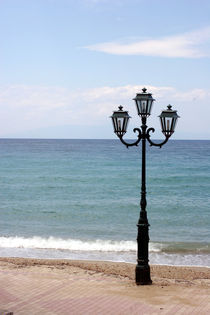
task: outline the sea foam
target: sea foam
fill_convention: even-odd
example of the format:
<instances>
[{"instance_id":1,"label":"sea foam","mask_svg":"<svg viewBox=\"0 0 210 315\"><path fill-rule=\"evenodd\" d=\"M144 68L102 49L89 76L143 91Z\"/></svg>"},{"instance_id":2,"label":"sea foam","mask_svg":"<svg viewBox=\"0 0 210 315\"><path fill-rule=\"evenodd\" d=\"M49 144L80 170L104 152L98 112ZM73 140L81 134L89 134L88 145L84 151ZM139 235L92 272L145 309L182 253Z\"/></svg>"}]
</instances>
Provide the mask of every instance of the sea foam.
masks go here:
<instances>
[{"instance_id":1,"label":"sea foam","mask_svg":"<svg viewBox=\"0 0 210 315\"><path fill-rule=\"evenodd\" d=\"M88 240L86 241L78 239L65 239L53 237L53 236L46 238L38 236L28 237L30 238L16 236L14 237L0 237L0 248L24 248L51 249L77 251L92 251L115 252L128 252L137 250L137 244L135 241L123 240L117 241L96 239L98 240ZM149 246L150 251L155 252L160 252L164 246L160 243L150 243Z\"/></svg>"}]
</instances>

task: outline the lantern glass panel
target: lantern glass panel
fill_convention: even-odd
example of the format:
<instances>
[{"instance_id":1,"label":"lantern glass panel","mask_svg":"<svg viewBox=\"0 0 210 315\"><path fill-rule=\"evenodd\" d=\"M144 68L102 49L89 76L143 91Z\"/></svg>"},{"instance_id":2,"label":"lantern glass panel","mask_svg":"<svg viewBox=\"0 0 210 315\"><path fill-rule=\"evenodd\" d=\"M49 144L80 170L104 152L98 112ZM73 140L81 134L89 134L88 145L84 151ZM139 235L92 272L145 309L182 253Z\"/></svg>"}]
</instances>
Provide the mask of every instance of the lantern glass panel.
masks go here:
<instances>
[{"instance_id":1,"label":"lantern glass panel","mask_svg":"<svg viewBox=\"0 0 210 315\"><path fill-rule=\"evenodd\" d=\"M149 116L151 113L151 111L153 103L153 99L151 100L152 99L148 100L148 105L147 112Z\"/></svg>"},{"instance_id":2,"label":"lantern glass panel","mask_svg":"<svg viewBox=\"0 0 210 315\"><path fill-rule=\"evenodd\" d=\"M112 117L111 116L114 130L115 133L117 130L117 123L116 118Z\"/></svg>"},{"instance_id":3,"label":"lantern glass panel","mask_svg":"<svg viewBox=\"0 0 210 315\"><path fill-rule=\"evenodd\" d=\"M179 116L177 118L173 118L172 123L172 130L174 133L176 125L177 121L177 119Z\"/></svg>"},{"instance_id":4,"label":"lantern glass panel","mask_svg":"<svg viewBox=\"0 0 210 315\"><path fill-rule=\"evenodd\" d=\"M123 131L124 122L124 118L120 117L122 118L118 118L117 120L118 128L119 131Z\"/></svg>"},{"instance_id":5,"label":"lantern glass panel","mask_svg":"<svg viewBox=\"0 0 210 315\"><path fill-rule=\"evenodd\" d=\"M146 100L142 100L141 103L141 112L142 114L146 114L147 110L147 101Z\"/></svg>"},{"instance_id":6,"label":"lantern glass panel","mask_svg":"<svg viewBox=\"0 0 210 315\"><path fill-rule=\"evenodd\" d=\"M166 119L166 130L168 133L171 129L172 123L172 117L166 117L165 121Z\"/></svg>"},{"instance_id":7,"label":"lantern glass panel","mask_svg":"<svg viewBox=\"0 0 210 315\"><path fill-rule=\"evenodd\" d=\"M124 128L125 132L127 132L127 128L129 119L129 117L126 117L124 121Z\"/></svg>"},{"instance_id":8,"label":"lantern glass panel","mask_svg":"<svg viewBox=\"0 0 210 315\"><path fill-rule=\"evenodd\" d=\"M141 103L137 100L135 100L137 111L138 115L140 115L141 109L140 110Z\"/></svg>"}]
</instances>

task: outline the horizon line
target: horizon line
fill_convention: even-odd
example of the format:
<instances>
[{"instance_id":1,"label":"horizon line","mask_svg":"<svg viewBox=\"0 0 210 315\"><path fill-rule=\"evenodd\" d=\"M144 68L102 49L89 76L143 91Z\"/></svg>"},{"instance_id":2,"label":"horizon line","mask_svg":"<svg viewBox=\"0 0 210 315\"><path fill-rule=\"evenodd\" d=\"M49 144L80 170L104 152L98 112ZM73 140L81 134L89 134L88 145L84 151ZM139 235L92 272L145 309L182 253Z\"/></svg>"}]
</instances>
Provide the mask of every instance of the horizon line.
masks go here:
<instances>
[{"instance_id":1,"label":"horizon line","mask_svg":"<svg viewBox=\"0 0 210 315\"><path fill-rule=\"evenodd\" d=\"M44 138L34 137L30 138L24 137L0 137L0 140L99 140L97 141L104 140L114 140L118 141L120 139L116 138ZM171 139L169 140L178 141L210 141L210 139ZM126 138L126 140L135 140L135 138ZM163 140L159 138L156 139L154 139L155 141L158 140Z\"/></svg>"}]
</instances>

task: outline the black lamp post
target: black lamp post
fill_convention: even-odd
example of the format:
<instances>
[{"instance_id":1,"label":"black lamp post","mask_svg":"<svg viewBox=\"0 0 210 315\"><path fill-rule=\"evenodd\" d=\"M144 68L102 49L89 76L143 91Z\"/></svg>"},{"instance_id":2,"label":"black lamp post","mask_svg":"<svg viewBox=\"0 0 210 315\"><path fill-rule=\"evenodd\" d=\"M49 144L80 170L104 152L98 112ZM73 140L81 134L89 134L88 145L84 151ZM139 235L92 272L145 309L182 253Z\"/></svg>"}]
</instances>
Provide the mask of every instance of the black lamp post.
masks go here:
<instances>
[{"instance_id":1,"label":"black lamp post","mask_svg":"<svg viewBox=\"0 0 210 315\"><path fill-rule=\"evenodd\" d=\"M123 137L127 130L128 121L130 117L127 111L123 111L123 107L119 105L119 110L113 112L112 119L114 131L121 141L126 147L137 145L142 139L142 166L141 189L141 196L140 207L141 205L140 217L137 225L138 229L137 242L138 247L137 252L136 279L136 285L142 285L151 284L152 282L150 275L150 269L148 256L149 234L149 225L147 217L146 204L147 206L146 195L146 141L147 139L151 146L156 146L160 147L165 144L174 132L176 124L178 118L177 111L173 110L171 105L168 105L168 109L162 111L160 117L162 132L165 136L165 140L160 143L154 143L150 138L150 132L154 132L155 128L147 128L146 121L147 123L147 118L150 114L154 100L151 93L147 93L147 89L143 88L141 93L136 94L135 101L138 114L141 118L142 123L141 128L134 128L133 131L138 133L138 139L132 143L127 143L123 138Z\"/></svg>"}]
</instances>

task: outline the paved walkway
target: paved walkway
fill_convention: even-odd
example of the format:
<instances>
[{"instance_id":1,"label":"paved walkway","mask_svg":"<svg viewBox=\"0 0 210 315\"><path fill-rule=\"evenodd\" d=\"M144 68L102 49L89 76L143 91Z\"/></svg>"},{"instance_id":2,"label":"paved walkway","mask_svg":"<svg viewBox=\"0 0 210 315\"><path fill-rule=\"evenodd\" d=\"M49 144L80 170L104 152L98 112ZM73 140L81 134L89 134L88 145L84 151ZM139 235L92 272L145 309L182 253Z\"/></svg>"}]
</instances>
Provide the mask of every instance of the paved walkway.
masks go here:
<instances>
[{"instance_id":1,"label":"paved walkway","mask_svg":"<svg viewBox=\"0 0 210 315\"><path fill-rule=\"evenodd\" d=\"M82 270L76 267L69 270L60 269L48 266L49 267L29 267L10 269L6 268L0 269L0 309L4 309L12 312L16 315L23 314L31 315L35 314L54 315L52 314L98 315L118 315L147 314L151 315L156 314L162 314L205 315L210 314L210 291L208 287L201 288L197 286L161 286L154 283L152 286L136 286L133 281L122 277Z\"/></svg>"}]
</instances>

